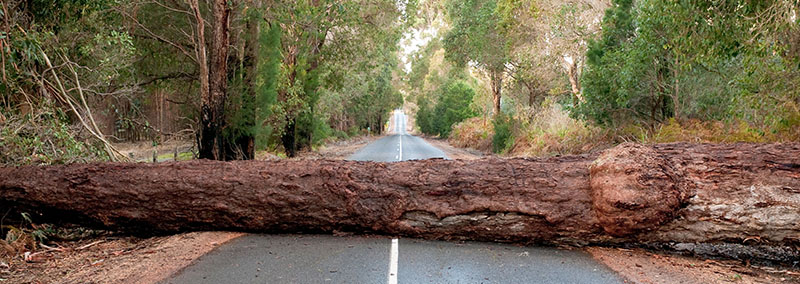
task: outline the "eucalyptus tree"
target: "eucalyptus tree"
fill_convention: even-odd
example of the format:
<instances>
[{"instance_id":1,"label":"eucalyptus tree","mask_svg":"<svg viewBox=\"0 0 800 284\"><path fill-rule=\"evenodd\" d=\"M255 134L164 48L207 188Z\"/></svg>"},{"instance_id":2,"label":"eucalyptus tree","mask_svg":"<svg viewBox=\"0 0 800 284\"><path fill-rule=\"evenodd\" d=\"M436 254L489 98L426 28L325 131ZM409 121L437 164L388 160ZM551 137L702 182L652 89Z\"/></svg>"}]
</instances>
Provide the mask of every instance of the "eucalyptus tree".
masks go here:
<instances>
[{"instance_id":1,"label":"eucalyptus tree","mask_svg":"<svg viewBox=\"0 0 800 284\"><path fill-rule=\"evenodd\" d=\"M577 108L577 113L604 125L617 125L628 123L655 125L670 119L732 120L739 119L767 128L785 126L798 112L796 87L799 81L797 59L791 52L800 23L797 19L798 3L794 1L778 1L756 2L731 0L717 3L685 1L644 1L616 0L603 19L603 35L589 45L587 71L583 79L586 101Z\"/></svg>"},{"instance_id":2,"label":"eucalyptus tree","mask_svg":"<svg viewBox=\"0 0 800 284\"><path fill-rule=\"evenodd\" d=\"M446 3L447 13L451 23L451 28L444 37L444 46L448 59L461 65L473 65L486 72L490 80L493 102L493 110L495 115L500 115L501 96L503 81L506 76L506 65L510 62L506 46L507 39L498 26L500 18L497 12L497 0L467 0L463 1L449 0Z\"/></svg>"},{"instance_id":3,"label":"eucalyptus tree","mask_svg":"<svg viewBox=\"0 0 800 284\"><path fill-rule=\"evenodd\" d=\"M603 12L608 6L608 1L601 0L538 1L528 0L500 0L498 4L498 12L501 18L499 25L506 36L509 55L513 68L510 73L515 82L524 85L529 91L529 102L551 90L556 94L566 93L560 85L564 81L568 82L567 90L579 101L583 100L580 80L584 65L588 41L599 31L599 22Z\"/></svg>"},{"instance_id":4,"label":"eucalyptus tree","mask_svg":"<svg viewBox=\"0 0 800 284\"><path fill-rule=\"evenodd\" d=\"M275 1L267 5L266 21L279 25L282 31L281 48L282 63L276 115L283 117L285 122L282 126L281 143L289 156L294 156L298 149L310 146L315 140L315 130L324 123L316 110L321 94L320 90L328 88L329 82L320 77L329 68L323 68L327 64L340 64L344 60L352 59L359 54L374 54L373 51L384 49L388 46L396 46L403 20L398 2L386 0L378 1L348 0L343 1L325 0L305 0L303 1ZM374 66L382 64L385 56L361 58L369 62L362 66ZM373 69L367 68L359 70L358 66L350 65L346 72L360 72Z\"/></svg>"}]
</instances>

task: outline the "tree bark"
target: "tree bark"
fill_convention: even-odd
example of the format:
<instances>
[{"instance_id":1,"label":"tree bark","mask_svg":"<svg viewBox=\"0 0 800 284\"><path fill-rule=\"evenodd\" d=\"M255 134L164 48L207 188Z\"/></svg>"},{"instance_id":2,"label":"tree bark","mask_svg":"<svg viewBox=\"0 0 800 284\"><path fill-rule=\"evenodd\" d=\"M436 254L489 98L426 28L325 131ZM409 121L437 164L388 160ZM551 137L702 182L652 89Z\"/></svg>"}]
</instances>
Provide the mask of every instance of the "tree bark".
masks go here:
<instances>
[{"instance_id":1,"label":"tree bark","mask_svg":"<svg viewBox=\"0 0 800 284\"><path fill-rule=\"evenodd\" d=\"M495 117L501 113L501 96L503 76L502 71L491 71L490 77L493 100L493 109Z\"/></svg>"},{"instance_id":2,"label":"tree bark","mask_svg":"<svg viewBox=\"0 0 800 284\"><path fill-rule=\"evenodd\" d=\"M580 103L584 101L581 90L579 74L579 68L577 60L574 62L568 63L567 72L568 77L573 95L577 98Z\"/></svg>"},{"instance_id":3,"label":"tree bark","mask_svg":"<svg viewBox=\"0 0 800 284\"><path fill-rule=\"evenodd\" d=\"M227 96L227 64L229 45L229 33L230 27L229 16L231 9L226 0L214 0L211 4L213 17L212 28L213 26L211 53L208 71L208 94L201 90L202 97L201 116L201 135L199 145L199 157L203 159L221 160L225 158L222 137L222 130L225 125L224 109ZM202 22L197 24L202 25Z\"/></svg>"},{"instance_id":4,"label":"tree bark","mask_svg":"<svg viewBox=\"0 0 800 284\"><path fill-rule=\"evenodd\" d=\"M679 143L648 146L624 144L597 155L529 159L429 160L388 163L320 160L267 161L196 161L172 163L120 163L82 164L36 167L0 168L0 201L8 205L44 212L44 217L80 216L108 227L139 231L172 232L192 230L231 230L261 232L327 232L342 231L398 235L424 238L580 245L589 244L689 242L743 242L754 239L771 244L796 245L800 239L800 144L742 144L720 145Z\"/></svg>"}]
</instances>

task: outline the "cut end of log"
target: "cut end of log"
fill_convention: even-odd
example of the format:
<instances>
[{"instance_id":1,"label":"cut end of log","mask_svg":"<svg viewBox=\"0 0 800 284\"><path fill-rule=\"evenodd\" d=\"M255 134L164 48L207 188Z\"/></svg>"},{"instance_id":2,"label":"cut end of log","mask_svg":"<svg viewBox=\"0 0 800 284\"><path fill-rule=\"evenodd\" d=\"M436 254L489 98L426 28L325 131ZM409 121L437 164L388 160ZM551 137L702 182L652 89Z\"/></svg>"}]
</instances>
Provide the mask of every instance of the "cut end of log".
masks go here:
<instances>
[{"instance_id":1,"label":"cut end of log","mask_svg":"<svg viewBox=\"0 0 800 284\"><path fill-rule=\"evenodd\" d=\"M673 168L668 161L650 147L631 143L626 143L606 151L591 164L590 171L590 180L592 191L592 203L598 217L598 221L607 234L622 237L654 229L673 218L677 210L686 202L687 196L681 189L682 178Z\"/></svg>"}]
</instances>

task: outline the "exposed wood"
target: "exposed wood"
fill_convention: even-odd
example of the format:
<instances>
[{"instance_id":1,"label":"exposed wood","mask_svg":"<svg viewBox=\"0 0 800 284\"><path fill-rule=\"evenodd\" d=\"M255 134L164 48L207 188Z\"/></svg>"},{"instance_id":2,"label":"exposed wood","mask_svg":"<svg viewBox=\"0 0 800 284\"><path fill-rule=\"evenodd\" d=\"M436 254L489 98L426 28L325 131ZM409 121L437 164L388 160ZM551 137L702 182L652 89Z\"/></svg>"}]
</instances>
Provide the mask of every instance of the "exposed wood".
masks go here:
<instances>
[{"instance_id":1,"label":"exposed wood","mask_svg":"<svg viewBox=\"0 0 800 284\"><path fill-rule=\"evenodd\" d=\"M593 243L742 242L757 240L762 243L782 245L798 244L800 234L800 143L785 144L733 144L729 145L671 144L648 146L624 144L596 156L571 156L537 159L426 160L391 163L315 160L271 161L198 161L149 164L119 163L85 164L39 167L0 168L0 198L5 204L60 214L52 217L76 216L95 221L107 227L139 231L231 230L265 232L325 232L342 231L389 234L427 238L580 245Z\"/></svg>"}]
</instances>

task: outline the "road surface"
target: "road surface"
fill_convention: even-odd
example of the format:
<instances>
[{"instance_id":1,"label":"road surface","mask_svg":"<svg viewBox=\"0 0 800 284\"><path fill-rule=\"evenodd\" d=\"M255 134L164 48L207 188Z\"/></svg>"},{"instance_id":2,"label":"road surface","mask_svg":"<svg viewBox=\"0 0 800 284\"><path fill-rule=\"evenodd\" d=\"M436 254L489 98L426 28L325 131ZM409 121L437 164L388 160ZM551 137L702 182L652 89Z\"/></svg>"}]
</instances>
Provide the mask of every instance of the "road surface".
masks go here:
<instances>
[{"instance_id":1,"label":"road surface","mask_svg":"<svg viewBox=\"0 0 800 284\"><path fill-rule=\"evenodd\" d=\"M356 236L340 237L325 235L249 235L231 241L199 259L164 283L413 283L623 283L622 278L581 250L565 250L543 247L521 247L511 245L475 242L457 243L411 239L393 239L376 236ZM400 111L395 111L390 135L368 145L351 156L351 160L392 161L432 158L447 158L443 152L417 137L407 134L406 116Z\"/></svg>"},{"instance_id":2,"label":"road surface","mask_svg":"<svg viewBox=\"0 0 800 284\"><path fill-rule=\"evenodd\" d=\"M361 161L380 161L385 162L435 158L447 158L444 152L439 149L432 146L423 139L418 137L407 134L407 117L403 112L395 111L389 135L369 144L352 155L349 159Z\"/></svg>"}]
</instances>

